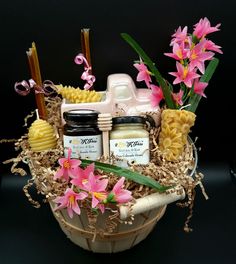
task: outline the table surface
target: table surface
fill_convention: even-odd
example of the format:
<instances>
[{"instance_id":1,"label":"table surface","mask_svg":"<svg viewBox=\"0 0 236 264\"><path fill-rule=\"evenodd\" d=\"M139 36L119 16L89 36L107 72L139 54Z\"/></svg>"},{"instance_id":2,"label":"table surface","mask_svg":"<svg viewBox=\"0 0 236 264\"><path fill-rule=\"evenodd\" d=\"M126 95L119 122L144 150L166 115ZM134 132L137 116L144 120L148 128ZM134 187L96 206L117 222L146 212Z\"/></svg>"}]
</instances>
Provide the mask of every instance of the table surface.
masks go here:
<instances>
[{"instance_id":1,"label":"table surface","mask_svg":"<svg viewBox=\"0 0 236 264\"><path fill-rule=\"evenodd\" d=\"M158 263L205 264L218 263L231 264L236 263L236 183L230 178L229 167L227 163L216 163L213 162L199 165L198 170L202 172L205 176L203 182L210 200L206 201L201 192L200 188L196 189L197 193L191 225L193 232L187 234L183 230L183 225L188 213L187 209L180 208L173 204L169 205L165 214L152 231L147 238L131 249L119 253L105 254L94 253L85 250L72 243L63 233L51 212L48 204L42 204L41 209L36 209L31 206L24 195L22 188L26 183L30 176L22 177L17 175L5 174L2 175L2 183L0 191L0 205L1 209L0 224L0 264L23 263L41 263L87 263L142 263L149 262Z\"/></svg>"}]
</instances>

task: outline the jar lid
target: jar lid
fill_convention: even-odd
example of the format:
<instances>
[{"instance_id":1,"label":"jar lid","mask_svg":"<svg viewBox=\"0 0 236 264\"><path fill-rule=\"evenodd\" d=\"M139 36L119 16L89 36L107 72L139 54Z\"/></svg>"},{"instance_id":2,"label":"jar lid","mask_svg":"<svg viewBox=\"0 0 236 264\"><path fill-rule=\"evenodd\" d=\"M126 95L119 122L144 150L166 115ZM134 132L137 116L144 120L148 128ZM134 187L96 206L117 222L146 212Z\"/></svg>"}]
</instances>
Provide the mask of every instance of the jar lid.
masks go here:
<instances>
[{"instance_id":1,"label":"jar lid","mask_svg":"<svg viewBox=\"0 0 236 264\"><path fill-rule=\"evenodd\" d=\"M70 110L63 113L63 118L67 121L79 122L87 124L95 123L97 122L98 114L100 114L100 112L94 110L88 109L72 109L74 110Z\"/></svg>"},{"instance_id":2,"label":"jar lid","mask_svg":"<svg viewBox=\"0 0 236 264\"><path fill-rule=\"evenodd\" d=\"M119 124L130 123L140 123L144 124L145 122L145 118L141 116L121 116L119 117L115 117L112 119L113 125Z\"/></svg>"}]
</instances>

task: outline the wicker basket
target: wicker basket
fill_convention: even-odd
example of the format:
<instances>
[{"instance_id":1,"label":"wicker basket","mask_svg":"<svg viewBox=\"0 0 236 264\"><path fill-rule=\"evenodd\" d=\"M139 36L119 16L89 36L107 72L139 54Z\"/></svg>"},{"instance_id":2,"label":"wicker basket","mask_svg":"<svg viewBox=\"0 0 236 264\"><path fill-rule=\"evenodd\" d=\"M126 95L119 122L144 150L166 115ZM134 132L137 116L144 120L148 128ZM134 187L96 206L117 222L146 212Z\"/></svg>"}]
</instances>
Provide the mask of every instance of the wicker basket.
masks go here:
<instances>
[{"instance_id":1,"label":"wicker basket","mask_svg":"<svg viewBox=\"0 0 236 264\"><path fill-rule=\"evenodd\" d=\"M51 203L50 204L52 211L62 230L72 242L81 247L85 249L93 252L102 253L112 253L126 250L131 248L146 238L153 229L156 224L161 218L164 214L167 206L162 206L158 208L150 210L144 213L136 215L132 223L133 224L118 223L115 229L112 233L103 231L104 224L108 216L109 212L99 216L96 226L96 231L92 231L89 228L89 224L86 212L82 210L81 215L75 215L71 220L65 210L55 211L53 209L55 204Z\"/></svg>"}]
</instances>

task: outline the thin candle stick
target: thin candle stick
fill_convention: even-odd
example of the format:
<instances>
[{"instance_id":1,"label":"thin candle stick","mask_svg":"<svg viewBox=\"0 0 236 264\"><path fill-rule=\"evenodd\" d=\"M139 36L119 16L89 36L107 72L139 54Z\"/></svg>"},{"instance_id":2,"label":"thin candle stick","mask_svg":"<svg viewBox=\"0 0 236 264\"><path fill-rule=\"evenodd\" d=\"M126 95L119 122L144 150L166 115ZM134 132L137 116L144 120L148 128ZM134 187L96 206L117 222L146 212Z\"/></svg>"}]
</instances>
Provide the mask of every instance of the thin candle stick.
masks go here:
<instances>
[{"instance_id":1,"label":"thin candle stick","mask_svg":"<svg viewBox=\"0 0 236 264\"><path fill-rule=\"evenodd\" d=\"M90 66L92 66L91 63L90 46L89 37L89 33L90 29L88 28L84 28L82 29L81 30L81 40L82 52L86 58Z\"/></svg>"},{"instance_id":2,"label":"thin candle stick","mask_svg":"<svg viewBox=\"0 0 236 264\"><path fill-rule=\"evenodd\" d=\"M29 66L31 74L31 77L35 82L38 86L42 87L42 82L40 70L38 57L35 43L33 41L32 46L26 53L28 53L27 54ZM46 120L47 118L47 112L43 93L36 93L35 91L35 96L37 108L38 108L39 116L42 119Z\"/></svg>"}]
</instances>

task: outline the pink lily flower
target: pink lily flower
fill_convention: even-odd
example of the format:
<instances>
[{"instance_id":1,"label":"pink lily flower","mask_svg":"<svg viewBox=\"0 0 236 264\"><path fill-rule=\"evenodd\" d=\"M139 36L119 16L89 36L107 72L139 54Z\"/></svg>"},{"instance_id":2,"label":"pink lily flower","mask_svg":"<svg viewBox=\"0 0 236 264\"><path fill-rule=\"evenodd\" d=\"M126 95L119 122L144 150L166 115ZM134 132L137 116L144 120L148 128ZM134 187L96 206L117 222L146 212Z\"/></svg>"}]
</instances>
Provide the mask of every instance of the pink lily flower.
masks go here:
<instances>
[{"instance_id":1,"label":"pink lily flower","mask_svg":"<svg viewBox=\"0 0 236 264\"><path fill-rule=\"evenodd\" d=\"M206 35L220 30L219 28L221 24L217 24L215 27L211 27L210 21L205 17L204 19L200 19L200 21L198 23L194 25L194 30L193 35L194 35L199 39L206 36Z\"/></svg>"},{"instance_id":2,"label":"pink lily flower","mask_svg":"<svg viewBox=\"0 0 236 264\"><path fill-rule=\"evenodd\" d=\"M81 161L76 159L70 159L72 150L70 149L68 149L68 157L66 158L60 158L59 161L58 161L61 166L61 167L56 173L54 176L54 180L58 179L59 178L64 178L67 182L69 179L69 177L74 177L75 175L76 170L75 170L81 163Z\"/></svg>"},{"instance_id":3,"label":"pink lily flower","mask_svg":"<svg viewBox=\"0 0 236 264\"><path fill-rule=\"evenodd\" d=\"M123 189L125 178L126 177L121 177L121 178L114 186L111 192L111 193L115 196L111 199L118 203L125 203L129 202L132 198L131 191L130 191Z\"/></svg>"},{"instance_id":4,"label":"pink lily flower","mask_svg":"<svg viewBox=\"0 0 236 264\"><path fill-rule=\"evenodd\" d=\"M164 96L161 88L155 85L151 84L150 87L152 91L150 98L151 104L154 107L158 106L161 100L164 99Z\"/></svg>"},{"instance_id":5,"label":"pink lily flower","mask_svg":"<svg viewBox=\"0 0 236 264\"><path fill-rule=\"evenodd\" d=\"M214 54L213 52L206 52L204 51L204 47L205 41L202 41L198 43L190 52L189 61L190 59L189 67L192 71L195 67L198 68L201 73L204 74L205 70L205 66L204 63L206 60L210 60L213 58Z\"/></svg>"},{"instance_id":6,"label":"pink lily flower","mask_svg":"<svg viewBox=\"0 0 236 264\"><path fill-rule=\"evenodd\" d=\"M104 210L104 205L99 203L103 201L107 198L107 193L105 189L106 189L108 183L108 179L104 179L100 180L92 173L90 173L88 178L88 182L84 183L83 185L83 189L87 191L92 197L92 208L94 208L98 207L102 212L103 214Z\"/></svg>"},{"instance_id":7,"label":"pink lily flower","mask_svg":"<svg viewBox=\"0 0 236 264\"><path fill-rule=\"evenodd\" d=\"M169 72L169 74L175 76L176 78L173 82L173 84L177 84L183 82L187 87L191 88L194 79L200 77L200 75L195 72L196 71L190 69L188 66L184 66L178 62L176 62L177 72Z\"/></svg>"},{"instance_id":8,"label":"pink lily flower","mask_svg":"<svg viewBox=\"0 0 236 264\"><path fill-rule=\"evenodd\" d=\"M204 82L200 82L200 79L195 79L194 84L194 91L195 93L200 95L206 98L206 95L204 93L205 88L208 86L208 83Z\"/></svg>"},{"instance_id":9,"label":"pink lily flower","mask_svg":"<svg viewBox=\"0 0 236 264\"><path fill-rule=\"evenodd\" d=\"M171 57L177 60L182 60L186 58L187 58L188 52L185 48L184 50L184 46L183 44L179 45L178 43L174 43L173 48L173 53L164 53L164 55Z\"/></svg>"},{"instance_id":10,"label":"pink lily flower","mask_svg":"<svg viewBox=\"0 0 236 264\"><path fill-rule=\"evenodd\" d=\"M76 193L70 188L66 189L64 196L58 197L52 201L59 205L54 209L55 211L60 209L67 208L67 211L70 218L74 217L73 216L73 212L74 212L79 215L80 215L81 212L78 203L79 200L84 200L88 195L88 194L84 192Z\"/></svg>"},{"instance_id":11,"label":"pink lily flower","mask_svg":"<svg viewBox=\"0 0 236 264\"><path fill-rule=\"evenodd\" d=\"M187 39L187 29L188 29L186 25L183 29L182 31L181 27L178 27L177 31L172 35L173 39L171 41L170 46L174 45L176 43L185 43L185 42Z\"/></svg>"},{"instance_id":12,"label":"pink lily flower","mask_svg":"<svg viewBox=\"0 0 236 264\"><path fill-rule=\"evenodd\" d=\"M177 93L172 93L172 96L174 100L178 105L182 106L183 104L182 98L184 93L184 92L185 91L181 90Z\"/></svg>"},{"instance_id":13,"label":"pink lily flower","mask_svg":"<svg viewBox=\"0 0 236 264\"><path fill-rule=\"evenodd\" d=\"M150 85L151 79L149 70L148 69L146 65L142 62L139 64L137 63L133 65L139 72L137 76L136 80L140 82L141 81L145 81L145 82L148 88Z\"/></svg>"},{"instance_id":14,"label":"pink lily flower","mask_svg":"<svg viewBox=\"0 0 236 264\"><path fill-rule=\"evenodd\" d=\"M205 40L204 44L203 46L205 50L209 50L217 52L221 54L222 54L224 53L220 50L221 48L222 47L215 44L215 43L210 40Z\"/></svg>"},{"instance_id":15,"label":"pink lily flower","mask_svg":"<svg viewBox=\"0 0 236 264\"><path fill-rule=\"evenodd\" d=\"M76 170L75 176L73 176L73 178L70 182L74 185L82 189L83 189L84 185L84 184L88 182L88 178L90 174L90 173L94 173L95 165L96 164L92 163L85 168L85 169L78 167Z\"/></svg>"}]
</instances>

